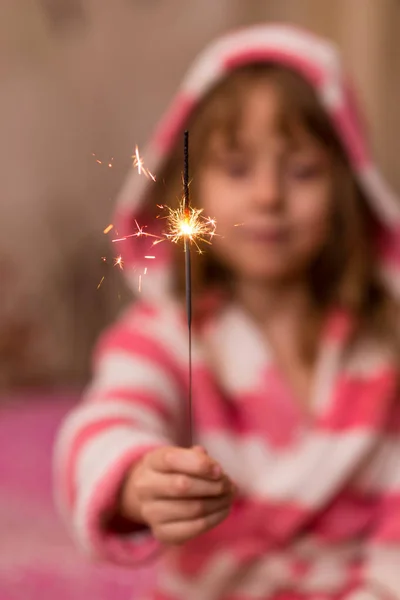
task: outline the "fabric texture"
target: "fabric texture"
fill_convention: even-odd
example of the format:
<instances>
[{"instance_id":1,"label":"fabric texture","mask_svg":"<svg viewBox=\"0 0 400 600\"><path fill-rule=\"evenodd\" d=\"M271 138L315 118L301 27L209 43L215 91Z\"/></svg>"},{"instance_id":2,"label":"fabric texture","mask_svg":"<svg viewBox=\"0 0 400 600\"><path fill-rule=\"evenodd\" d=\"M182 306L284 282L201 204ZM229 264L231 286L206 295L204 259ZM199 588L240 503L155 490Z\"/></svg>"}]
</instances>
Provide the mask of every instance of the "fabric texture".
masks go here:
<instances>
[{"instance_id":1,"label":"fabric texture","mask_svg":"<svg viewBox=\"0 0 400 600\"><path fill-rule=\"evenodd\" d=\"M78 541L90 554L133 565L160 557L153 600L239 600L343 598L350 600L400 598L400 464L398 460L400 423L397 368L394 356L373 338L360 339L350 352L343 352L353 326L348 314L335 310L329 315L321 341L311 401L312 414L306 417L252 321L235 305L224 306L208 311L195 331L193 343L193 400L196 443L204 445L238 485L239 494L230 516L223 524L180 549L162 548L148 531L129 536L116 535L102 527L102 516L112 506L128 468L147 450L166 444L179 444L185 429L184 408L188 390L187 333L184 312L169 292L170 265L169 244L160 244L150 251L155 257L145 276L151 240L143 236L126 239L124 251L127 273L135 289L139 275L146 279L141 298L100 340L94 362L95 375L82 404L66 419L57 443L55 469L58 503ZM204 52L196 62L144 154L145 167L157 175L195 105L217 81L239 65L257 61L282 63L298 71L315 87L336 128L382 230L382 269L395 290L399 260L398 233L400 214L396 199L382 180L366 142L354 98L335 49L314 36L286 26L258 26L226 36ZM135 219L140 226L157 226L147 221L152 181L132 173L120 197L117 222L120 236L131 235Z\"/></svg>"}]
</instances>

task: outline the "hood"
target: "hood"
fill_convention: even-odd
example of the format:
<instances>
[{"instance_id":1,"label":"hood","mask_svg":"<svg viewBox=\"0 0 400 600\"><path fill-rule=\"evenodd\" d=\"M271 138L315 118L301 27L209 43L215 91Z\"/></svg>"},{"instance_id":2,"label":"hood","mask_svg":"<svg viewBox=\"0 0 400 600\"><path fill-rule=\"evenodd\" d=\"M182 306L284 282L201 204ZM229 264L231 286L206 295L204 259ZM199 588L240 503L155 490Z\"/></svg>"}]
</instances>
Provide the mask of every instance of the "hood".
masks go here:
<instances>
[{"instance_id":1,"label":"hood","mask_svg":"<svg viewBox=\"0 0 400 600\"><path fill-rule=\"evenodd\" d=\"M400 205L398 199L383 179L373 159L355 97L342 66L337 48L329 42L292 26L282 25L257 25L225 35L209 46L199 55L184 79L174 99L142 155L144 166L157 177L172 149L183 132L188 118L204 95L231 71L248 63L261 62L281 64L294 70L312 85L341 139L359 184L370 203L371 208L381 226L382 234L381 238L382 271L393 288L400 294ZM163 242L153 247L154 238L138 235L119 242L118 249L124 261L125 273L134 292L140 291L148 299L155 300L165 297L168 291L172 273L170 267L171 242ZM131 235L138 231L138 227L146 227L145 231L157 235L161 233L162 222L151 217L148 208L152 202L152 191L153 181L132 169L117 202L115 223L119 238Z\"/></svg>"}]
</instances>

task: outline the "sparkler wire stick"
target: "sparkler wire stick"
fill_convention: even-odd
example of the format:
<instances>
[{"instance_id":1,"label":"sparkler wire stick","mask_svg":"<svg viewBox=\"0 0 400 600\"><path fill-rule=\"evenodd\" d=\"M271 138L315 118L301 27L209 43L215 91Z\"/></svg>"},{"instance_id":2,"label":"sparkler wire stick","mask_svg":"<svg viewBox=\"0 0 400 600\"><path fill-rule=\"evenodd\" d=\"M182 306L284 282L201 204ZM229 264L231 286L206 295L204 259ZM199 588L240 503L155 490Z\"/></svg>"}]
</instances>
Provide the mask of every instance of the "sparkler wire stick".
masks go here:
<instances>
[{"instance_id":1,"label":"sparkler wire stick","mask_svg":"<svg viewBox=\"0 0 400 600\"><path fill-rule=\"evenodd\" d=\"M185 281L186 305L188 332L188 361L189 375L188 390L187 409L188 433L187 444L189 448L193 445L193 422L192 399L192 308L192 289L191 266L191 259L190 236L186 235L184 239L185 261ZM184 215L188 222L190 217L189 173L189 131L184 131L184 169L183 176L184 198Z\"/></svg>"}]
</instances>

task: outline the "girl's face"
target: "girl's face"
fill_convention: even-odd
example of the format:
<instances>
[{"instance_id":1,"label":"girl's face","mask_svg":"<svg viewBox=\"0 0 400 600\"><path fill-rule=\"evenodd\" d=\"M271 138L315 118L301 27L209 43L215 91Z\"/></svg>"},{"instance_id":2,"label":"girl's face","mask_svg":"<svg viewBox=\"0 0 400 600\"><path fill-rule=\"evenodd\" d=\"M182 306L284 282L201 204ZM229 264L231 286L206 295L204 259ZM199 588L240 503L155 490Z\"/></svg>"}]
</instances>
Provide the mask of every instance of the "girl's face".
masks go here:
<instances>
[{"instance_id":1,"label":"girl's face","mask_svg":"<svg viewBox=\"0 0 400 600\"><path fill-rule=\"evenodd\" d=\"M199 201L204 213L216 219L218 235L213 239L213 252L233 273L234 277L242 280L249 279L272 283L300 277L319 253L327 239L331 212L332 183L331 164L326 151L304 131L300 129L294 140L287 140L279 130L280 99L278 91L273 84L264 82L253 86L246 97L242 121L234 148L230 147L220 132L212 134L207 159L197 180Z\"/></svg>"}]
</instances>

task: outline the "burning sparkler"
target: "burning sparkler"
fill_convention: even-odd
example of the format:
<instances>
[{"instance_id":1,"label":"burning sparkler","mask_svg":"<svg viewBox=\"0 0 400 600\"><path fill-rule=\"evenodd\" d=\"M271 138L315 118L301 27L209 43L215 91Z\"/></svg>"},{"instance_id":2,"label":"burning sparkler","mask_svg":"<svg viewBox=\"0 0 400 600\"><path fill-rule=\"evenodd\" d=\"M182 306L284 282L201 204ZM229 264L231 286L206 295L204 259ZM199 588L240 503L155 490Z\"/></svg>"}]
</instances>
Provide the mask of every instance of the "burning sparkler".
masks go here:
<instances>
[{"instance_id":1,"label":"burning sparkler","mask_svg":"<svg viewBox=\"0 0 400 600\"><path fill-rule=\"evenodd\" d=\"M166 209L167 231L161 235L155 235L148 232L135 220L135 224L137 229L134 233L113 239L114 243L124 241L129 238L146 236L154 238L153 246L168 240L174 243L183 242L185 255L185 281L188 336L188 360L189 376L187 409L188 417L188 429L187 444L190 448L193 444L192 378L192 288L191 265L191 245L193 244L201 255L200 242L211 244L216 231L216 220L203 216L203 210L192 207L190 202L189 187L189 133L185 130L184 137L184 161L183 184L183 198L178 208L174 209L168 206L158 206L161 210ZM155 181L155 176L145 167L137 145L133 157L133 166L138 172ZM122 256L118 256L114 261L114 265L123 268ZM108 233L114 228L111 224L104 229L104 234ZM142 287L142 275L139 275L139 293ZM155 259L154 255L146 255L144 259ZM147 275L147 266L144 270L143 275ZM99 285L103 282L104 276Z\"/></svg>"},{"instance_id":2,"label":"burning sparkler","mask_svg":"<svg viewBox=\"0 0 400 600\"><path fill-rule=\"evenodd\" d=\"M191 326L192 320L192 289L191 266L191 244L199 227L197 226L199 213L192 209L190 205L189 186L189 132L185 130L184 137L184 165L183 182L184 194L182 210L177 213L170 212L170 233L171 239L177 241L182 238L184 242L185 258L185 280L186 302L188 333L188 366L189 370L188 397L188 438L187 443L190 448L193 444L193 421L192 398L192 330Z\"/></svg>"},{"instance_id":3,"label":"burning sparkler","mask_svg":"<svg viewBox=\"0 0 400 600\"><path fill-rule=\"evenodd\" d=\"M169 214L167 215L168 226L168 230L165 234L165 238L177 244L180 241L189 241L195 245L199 253L202 254L202 250L199 244L201 242L211 244L212 239L216 234L216 220L202 215L204 209L197 209L186 205L185 197L181 204L177 209L173 209L167 206L165 207Z\"/></svg>"}]
</instances>

